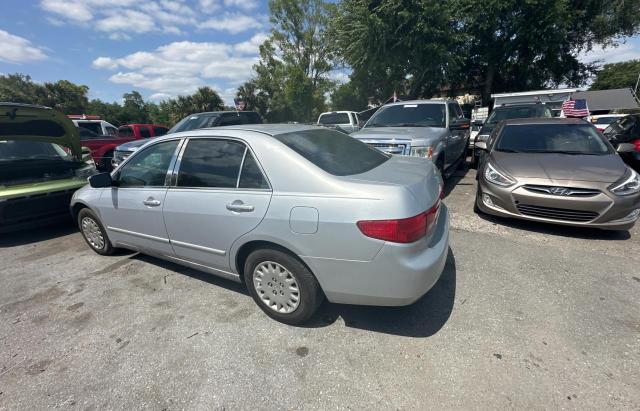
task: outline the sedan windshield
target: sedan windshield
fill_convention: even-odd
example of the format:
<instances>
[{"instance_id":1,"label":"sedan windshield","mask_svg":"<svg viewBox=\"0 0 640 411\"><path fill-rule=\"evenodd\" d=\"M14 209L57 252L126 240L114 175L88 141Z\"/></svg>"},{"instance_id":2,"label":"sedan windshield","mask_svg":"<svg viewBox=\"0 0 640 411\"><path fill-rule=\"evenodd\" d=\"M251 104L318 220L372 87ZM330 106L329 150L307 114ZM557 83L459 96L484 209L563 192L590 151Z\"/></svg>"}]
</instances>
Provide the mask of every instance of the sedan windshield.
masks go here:
<instances>
[{"instance_id":1,"label":"sedan windshield","mask_svg":"<svg viewBox=\"0 0 640 411\"><path fill-rule=\"evenodd\" d=\"M505 120L523 118L551 118L552 116L551 112L543 105L539 104L530 104L532 105L521 106L499 107L494 110L488 118L486 122L490 124L494 124Z\"/></svg>"},{"instance_id":2,"label":"sedan windshield","mask_svg":"<svg viewBox=\"0 0 640 411\"><path fill-rule=\"evenodd\" d=\"M612 150L593 126L586 124L526 124L522 125L506 125L500 134L496 143L495 150L505 152L546 153L577 154L586 155L602 155L611 154Z\"/></svg>"},{"instance_id":3,"label":"sedan windshield","mask_svg":"<svg viewBox=\"0 0 640 411\"><path fill-rule=\"evenodd\" d=\"M406 104L402 105L394 105L381 108L369 121L365 127L431 127L444 128L446 124L446 108L445 104Z\"/></svg>"},{"instance_id":4,"label":"sedan windshield","mask_svg":"<svg viewBox=\"0 0 640 411\"><path fill-rule=\"evenodd\" d=\"M43 159L54 160L73 160L72 156L67 153L63 148L56 144L46 142L30 141L4 141L0 140L0 162L8 161L31 160L39 160Z\"/></svg>"},{"instance_id":5,"label":"sedan windshield","mask_svg":"<svg viewBox=\"0 0 640 411\"><path fill-rule=\"evenodd\" d=\"M211 127L219 116L219 114L204 114L190 115L183 119L171 128L166 134L193 130L202 128Z\"/></svg>"},{"instance_id":6,"label":"sedan windshield","mask_svg":"<svg viewBox=\"0 0 640 411\"><path fill-rule=\"evenodd\" d=\"M377 167L389 159L388 155L343 133L325 129L316 129L289 133L273 136L278 140L318 167L331 174L339 176L345 176L363 173Z\"/></svg>"}]
</instances>

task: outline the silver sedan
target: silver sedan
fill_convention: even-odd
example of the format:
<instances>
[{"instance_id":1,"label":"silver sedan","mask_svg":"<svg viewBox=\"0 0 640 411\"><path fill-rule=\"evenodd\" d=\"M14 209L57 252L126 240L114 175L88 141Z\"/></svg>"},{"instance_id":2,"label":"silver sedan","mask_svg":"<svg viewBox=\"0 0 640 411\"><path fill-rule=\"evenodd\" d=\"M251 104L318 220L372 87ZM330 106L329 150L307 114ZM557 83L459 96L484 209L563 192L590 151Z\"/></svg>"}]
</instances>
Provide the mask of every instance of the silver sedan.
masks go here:
<instances>
[{"instance_id":1,"label":"silver sedan","mask_svg":"<svg viewBox=\"0 0 640 411\"><path fill-rule=\"evenodd\" d=\"M92 176L89 185L75 193L71 206L85 240L95 252L108 256L119 246L151 255L246 284L251 295L263 311L276 320L291 324L303 323L311 317L325 297L332 303L396 306L411 304L427 292L437 281L444 267L448 251L448 211L441 202L442 178L430 161L421 158L390 156L342 133L312 126L286 125L252 125L215 128L172 134L149 141L112 172Z\"/></svg>"}]
</instances>

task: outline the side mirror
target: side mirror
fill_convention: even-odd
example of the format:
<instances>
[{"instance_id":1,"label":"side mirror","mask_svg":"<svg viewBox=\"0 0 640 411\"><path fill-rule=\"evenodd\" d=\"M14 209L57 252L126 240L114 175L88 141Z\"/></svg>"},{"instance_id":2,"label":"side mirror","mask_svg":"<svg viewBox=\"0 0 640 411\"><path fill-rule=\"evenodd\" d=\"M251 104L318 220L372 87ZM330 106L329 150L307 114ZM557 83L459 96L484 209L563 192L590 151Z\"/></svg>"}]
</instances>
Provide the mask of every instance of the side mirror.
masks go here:
<instances>
[{"instance_id":1,"label":"side mirror","mask_svg":"<svg viewBox=\"0 0 640 411\"><path fill-rule=\"evenodd\" d=\"M474 147L477 149L485 151L487 150L487 145L486 141L476 141Z\"/></svg>"},{"instance_id":2,"label":"side mirror","mask_svg":"<svg viewBox=\"0 0 640 411\"><path fill-rule=\"evenodd\" d=\"M99 173L89 177L89 185L93 188L104 188L113 186L113 181L110 173Z\"/></svg>"},{"instance_id":3,"label":"side mirror","mask_svg":"<svg viewBox=\"0 0 640 411\"><path fill-rule=\"evenodd\" d=\"M450 124L450 130L462 130L469 129L470 127L470 120L466 119L462 118L464 119L460 119L452 120Z\"/></svg>"},{"instance_id":4,"label":"side mirror","mask_svg":"<svg viewBox=\"0 0 640 411\"><path fill-rule=\"evenodd\" d=\"M628 143L621 143L617 145L616 151L619 153L624 153L631 152L635 151L636 147L634 144Z\"/></svg>"},{"instance_id":5,"label":"side mirror","mask_svg":"<svg viewBox=\"0 0 640 411\"><path fill-rule=\"evenodd\" d=\"M91 149L85 146L82 146L81 149L81 156L82 161L88 161L92 160L91 151Z\"/></svg>"}]
</instances>

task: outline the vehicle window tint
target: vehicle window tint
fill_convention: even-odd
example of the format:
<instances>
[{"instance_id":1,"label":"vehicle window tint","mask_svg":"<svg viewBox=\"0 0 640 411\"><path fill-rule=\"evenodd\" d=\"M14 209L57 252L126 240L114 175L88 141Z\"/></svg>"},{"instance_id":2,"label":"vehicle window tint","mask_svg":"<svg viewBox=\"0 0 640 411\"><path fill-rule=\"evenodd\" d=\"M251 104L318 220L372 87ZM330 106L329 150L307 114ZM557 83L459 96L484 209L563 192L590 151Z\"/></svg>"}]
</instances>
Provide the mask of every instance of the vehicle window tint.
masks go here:
<instances>
[{"instance_id":1,"label":"vehicle window tint","mask_svg":"<svg viewBox=\"0 0 640 411\"><path fill-rule=\"evenodd\" d=\"M260 117L257 113L253 112L240 112L240 115L243 121L243 124L261 124L262 122L261 118Z\"/></svg>"},{"instance_id":2,"label":"vehicle window tint","mask_svg":"<svg viewBox=\"0 0 640 411\"><path fill-rule=\"evenodd\" d=\"M319 120L319 124L350 124L348 113L328 113L320 116Z\"/></svg>"},{"instance_id":3,"label":"vehicle window tint","mask_svg":"<svg viewBox=\"0 0 640 411\"><path fill-rule=\"evenodd\" d=\"M85 128L92 131L97 134L102 134L102 129L100 123L94 122L78 122L78 126L81 127Z\"/></svg>"},{"instance_id":4,"label":"vehicle window tint","mask_svg":"<svg viewBox=\"0 0 640 411\"><path fill-rule=\"evenodd\" d=\"M109 138L111 136L104 136L97 134L90 130L82 127L78 127L79 134L80 136L80 140L83 141Z\"/></svg>"},{"instance_id":5,"label":"vehicle window tint","mask_svg":"<svg viewBox=\"0 0 640 411\"><path fill-rule=\"evenodd\" d=\"M124 137L130 137L134 136L134 133L132 127L128 126L123 126L118 129L119 134Z\"/></svg>"},{"instance_id":6,"label":"vehicle window tint","mask_svg":"<svg viewBox=\"0 0 640 411\"><path fill-rule=\"evenodd\" d=\"M510 152L545 153L588 154L599 155L610 154L611 150L601 135L592 125L584 124L527 124L523 125L504 125L496 143L495 149L499 151Z\"/></svg>"},{"instance_id":7,"label":"vehicle window tint","mask_svg":"<svg viewBox=\"0 0 640 411\"><path fill-rule=\"evenodd\" d=\"M139 126L139 128L140 134L142 138L150 138L150 132L147 126Z\"/></svg>"},{"instance_id":8,"label":"vehicle window tint","mask_svg":"<svg viewBox=\"0 0 640 411\"><path fill-rule=\"evenodd\" d=\"M177 185L183 187L199 187L232 188L236 187L241 164L245 149L245 145L236 141L208 139L194 139L189 142L181 159Z\"/></svg>"},{"instance_id":9,"label":"vehicle window tint","mask_svg":"<svg viewBox=\"0 0 640 411\"><path fill-rule=\"evenodd\" d=\"M106 126L106 132L108 135L115 136L118 134L118 130L114 127Z\"/></svg>"},{"instance_id":10,"label":"vehicle window tint","mask_svg":"<svg viewBox=\"0 0 640 411\"><path fill-rule=\"evenodd\" d=\"M204 128L214 126L216 121L219 116L219 113L215 113L213 114L197 114L188 116L183 119L169 130L167 134Z\"/></svg>"},{"instance_id":11,"label":"vehicle window tint","mask_svg":"<svg viewBox=\"0 0 640 411\"><path fill-rule=\"evenodd\" d=\"M238 186L239 188L260 189L265 189L269 188L268 184L250 150L247 150L242 169Z\"/></svg>"},{"instance_id":12,"label":"vehicle window tint","mask_svg":"<svg viewBox=\"0 0 640 411\"><path fill-rule=\"evenodd\" d=\"M309 161L330 174L341 176L359 174L377 167L388 160L390 156L346 134L328 129L319 128L317 129L307 130L277 135L273 137L278 140Z\"/></svg>"},{"instance_id":13,"label":"vehicle window tint","mask_svg":"<svg viewBox=\"0 0 640 411\"><path fill-rule=\"evenodd\" d=\"M366 128L373 127L433 127L444 128L446 121L446 105L443 103L434 103L412 104L397 104L388 106L384 106L375 113L366 125Z\"/></svg>"},{"instance_id":14,"label":"vehicle window tint","mask_svg":"<svg viewBox=\"0 0 640 411\"><path fill-rule=\"evenodd\" d=\"M135 154L120 170L117 177L119 187L135 187L164 186L166 177L171 160L178 144L178 140L172 140L155 144Z\"/></svg>"},{"instance_id":15,"label":"vehicle window tint","mask_svg":"<svg viewBox=\"0 0 640 411\"><path fill-rule=\"evenodd\" d=\"M240 125L245 124L246 124L246 122L244 118L237 114L225 114L220 120L218 124L218 126Z\"/></svg>"},{"instance_id":16,"label":"vehicle window tint","mask_svg":"<svg viewBox=\"0 0 640 411\"><path fill-rule=\"evenodd\" d=\"M156 136L161 136L167 134L168 129L166 127L154 126L153 128L155 137Z\"/></svg>"}]
</instances>

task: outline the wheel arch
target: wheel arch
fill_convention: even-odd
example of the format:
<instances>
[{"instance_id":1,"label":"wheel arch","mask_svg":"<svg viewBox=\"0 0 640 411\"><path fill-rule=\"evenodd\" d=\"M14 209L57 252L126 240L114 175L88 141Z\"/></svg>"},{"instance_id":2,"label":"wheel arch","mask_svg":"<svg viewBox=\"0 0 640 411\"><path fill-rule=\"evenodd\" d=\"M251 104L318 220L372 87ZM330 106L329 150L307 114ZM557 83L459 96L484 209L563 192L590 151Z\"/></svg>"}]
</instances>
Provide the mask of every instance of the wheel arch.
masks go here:
<instances>
[{"instance_id":1,"label":"wheel arch","mask_svg":"<svg viewBox=\"0 0 640 411\"><path fill-rule=\"evenodd\" d=\"M315 276L314 270L304 261L294 249L292 246L284 245L269 239L251 239L238 246L237 251L232 256L232 268L239 274L241 281L244 281L244 267L246 260L251 253L252 252L259 249L268 248L279 250L290 255L299 261Z\"/></svg>"}]
</instances>

